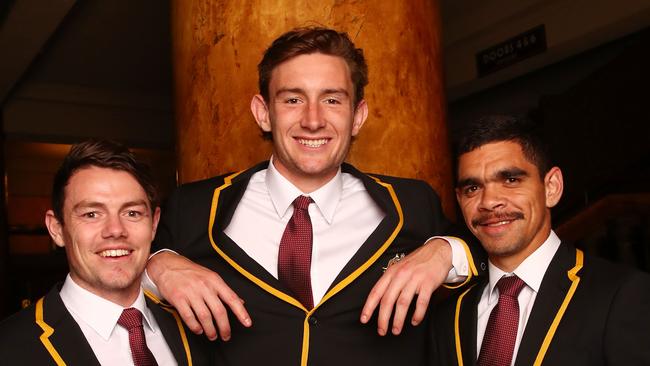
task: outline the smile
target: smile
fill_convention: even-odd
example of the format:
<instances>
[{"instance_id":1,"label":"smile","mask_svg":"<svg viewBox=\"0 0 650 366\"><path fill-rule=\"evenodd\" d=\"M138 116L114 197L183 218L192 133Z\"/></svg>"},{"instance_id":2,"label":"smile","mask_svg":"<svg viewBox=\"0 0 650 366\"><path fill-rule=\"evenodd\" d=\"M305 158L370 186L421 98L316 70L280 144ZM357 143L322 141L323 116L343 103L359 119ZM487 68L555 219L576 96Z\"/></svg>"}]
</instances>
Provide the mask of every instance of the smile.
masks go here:
<instances>
[{"instance_id":1,"label":"smile","mask_svg":"<svg viewBox=\"0 0 650 366\"><path fill-rule=\"evenodd\" d=\"M471 227L477 227L479 226L484 227L498 227L507 225L517 220L523 220L525 215L521 212L504 212L502 213L493 213L483 214L476 218L471 221Z\"/></svg>"},{"instance_id":2,"label":"smile","mask_svg":"<svg viewBox=\"0 0 650 366\"><path fill-rule=\"evenodd\" d=\"M493 223L486 223L480 224L483 226L495 227L505 225L510 223L512 221L510 220L503 220L505 221L501 221Z\"/></svg>"},{"instance_id":3,"label":"smile","mask_svg":"<svg viewBox=\"0 0 650 366\"><path fill-rule=\"evenodd\" d=\"M329 139L324 138L322 139L303 139L301 138L296 140L303 145L308 147L315 148L321 147L329 142Z\"/></svg>"},{"instance_id":4,"label":"smile","mask_svg":"<svg viewBox=\"0 0 650 366\"><path fill-rule=\"evenodd\" d=\"M98 253L100 257L106 257L104 258L110 257L112 258L125 256L130 254L132 252L131 251L124 249L108 249L110 250L105 250Z\"/></svg>"}]
</instances>

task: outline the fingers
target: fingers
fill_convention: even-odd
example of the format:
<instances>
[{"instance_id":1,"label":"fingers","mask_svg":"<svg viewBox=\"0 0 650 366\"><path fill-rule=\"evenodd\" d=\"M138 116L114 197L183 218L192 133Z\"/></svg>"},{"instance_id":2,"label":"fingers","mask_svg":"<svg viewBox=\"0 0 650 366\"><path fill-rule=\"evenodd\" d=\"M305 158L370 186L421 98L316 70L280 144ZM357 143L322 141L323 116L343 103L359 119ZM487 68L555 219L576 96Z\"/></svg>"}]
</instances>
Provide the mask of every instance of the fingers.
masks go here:
<instances>
[{"instance_id":1,"label":"fingers","mask_svg":"<svg viewBox=\"0 0 650 366\"><path fill-rule=\"evenodd\" d=\"M418 285L415 281L410 281L406 280L403 288L399 294L395 303L394 308L394 313L392 327L391 332L395 335L399 335L403 327L405 319ZM392 310L392 306L388 310L388 316L390 316L390 310Z\"/></svg>"},{"instance_id":2,"label":"fingers","mask_svg":"<svg viewBox=\"0 0 650 366\"><path fill-rule=\"evenodd\" d=\"M220 300L230 309L242 325L246 327L250 327L252 325L252 321L244 305L244 300L239 297L234 291L227 286L223 280L219 279L220 284L218 291ZM214 311L212 315L216 315ZM217 316L214 318L218 320Z\"/></svg>"},{"instance_id":3,"label":"fingers","mask_svg":"<svg viewBox=\"0 0 650 366\"><path fill-rule=\"evenodd\" d=\"M416 308L413 315L411 319L411 325L415 326L419 325L423 320L429 305L432 294L436 287L432 286L426 282L417 294Z\"/></svg>"},{"instance_id":4,"label":"fingers","mask_svg":"<svg viewBox=\"0 0 650 366\"><path fill-rule=\"evenodd\" d=\"M208 306L204 308L200 314L197 311L197 315L205 331L206 336L211 340L215 340L218 336L214 327L213 318L215 319L218 330L218 334L222 340L227 341L230 339L231 334L231 330L229 321L227 311L223 304L216 295L208 300L206 300Z\"/></svg>"},{"instance_id":5,"label":"fingers","mask_svg":"<svg viewBox=\"0 0 650 366\"><path fill-rule=\"evenodd\" d=\"M377 333L382 336L388 333L388 329L392 317L391 333L397 335L401 333L409 310L414 298L417 298L413 315L409 321L414 326L420 324L425 317L433 291L439 286L446 276L447 272L444 262L445 257L439 255L439 248L432 245L426 245L419 248L399 262L394 264L388 268L371 291L362 310L361 317L361 323L367 323L378 307Z\"/></svg>"},{"instance_id":6,"label":"fingers","mask_svg":"<svg viewBox=\"0 0 650 366\"><path fill-rule=\"evenodd\" d=\"M395 271L396 266L394 266L385 272L385 276L387 273L391 281L384 294L381 299L378 314L377 331L379 335L386 335L388 331L388 327L395 303L400 294L404 279L399 275L399 271Z\"/></svg>"},{"instance_id":7,"label":"fingers","mask_svg":"<svg viewBox=\"0 0 650 366\"><path fill-rule=\"evenodd\" d=\"M360 319L361 323L366 324L372 316L372 315L379 304L383 296L386 289L390 283L390 279L385 273L375 285L371 290L362 310Z\"/></svg>"},{"instance_id":8,"label":"fingers","mask_svg":"<svg viewBox=\"0 0 650 366\"><path fill-rule=\"evenodd\" d=\"M174 257L162 258L167 261L168 269L159 276L158 287L164 298L177 309L179 314L189 329L196 334L205 334L211 341L221 337L225 342L231 338L231 328L228 313L229 309L244 326L249 327L253 324L245 307L243 300L224 282L218 274L206 268L192 262L181 256L175 255Z\"/></svg>"},{"instance_id":9,"label":"fingers","mask_svg":"<svg viewBox=\"0 0 650 366\"><path fill-rule=\"evenodd\" d=\"M214 287L211 294L218 294L218 296L206 296L206 302L209 308L209 313L205 315L208 326L212 325L212 318L216 321L219 335L225 341L229 340L231 335L231 329L228 316L228 308L235 315L242 325L249 327L253 324L244 306L244 303L234 291L228 287L224 281L219 277L214 283ZM207 329L205 335L209 337Z\"/></svg>"},{"instance_id":10,"label":"fingers","mask_svg":"<svg viewBox=\"0 0 650 366\"><path fill-rule=\"evenodd\" d=\"M197 320L188 302L178 302L180 303L173 304L183 321L190 330L196 334L203 334L203 329L201 325Z\"/></svg>"}]
</instances>

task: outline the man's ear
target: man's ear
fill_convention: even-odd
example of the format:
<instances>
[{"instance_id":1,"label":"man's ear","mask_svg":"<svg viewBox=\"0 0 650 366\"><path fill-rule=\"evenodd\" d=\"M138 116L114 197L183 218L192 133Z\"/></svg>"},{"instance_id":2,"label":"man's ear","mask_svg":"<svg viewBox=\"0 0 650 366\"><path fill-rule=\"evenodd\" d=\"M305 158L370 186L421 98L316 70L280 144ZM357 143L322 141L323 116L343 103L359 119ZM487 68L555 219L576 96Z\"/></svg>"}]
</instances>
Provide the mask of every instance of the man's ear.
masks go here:
<instances>
[{"instance_id":1,"label":"man's ear","mask_svg":"<svg viewBox=\"0 0 650 366\"><path fill-rule=\"evenodd\" d=\"M160 214L161 212L160 207L156 207L153 213L152 222L152 239L154 238L156 233L158 224L160 219Z\"/></svg>"},{"instance_id":2,"label":"man's ear","mask_svg":"<svg viewBox=\"0 0 650 366\"><path fill-rule=\"evenodd\" d=\"M360 101L355 109L353 120L352 131L352 136L356 136L365 122L367 118L368 114L368 107L365 99Z\"/></svg>"},{"instance_id":3,"label":"man's ear","mask_svg":"<svg viewBox=\"0 0 650 366\"><path fill-rule=\"evenodd\" d=\"M265 132L271 132L271 125L269 115L269 110L267 105L262 95L258 94L252 98L251 105L251 111L259 127Z\"/></svg>"},{"instance_id":4,"label":"man's ear","mask_svg":"<svg viewBox=\"0 0 650 366\"><path fill-rule=\"evenodd\" d=\"M63 225L56 217L52 210L47 210L45 217L45 224L48 230L51 237L57 246L61 247L65 246L63 235Z\"/></svg>"},{"instance_id":5,"label":"man's ear","mask_svg":"<svg viewBox=\"0 0 650 366\"><path fill-rule=\"evenodd\" d=\"M545 190L546 198L546 207L551 208L555 206L559 201L562 195L563 191L563 178L562 173L559 167L552 167L547 173L544 179Z\"/></svg>"}]
</instances>

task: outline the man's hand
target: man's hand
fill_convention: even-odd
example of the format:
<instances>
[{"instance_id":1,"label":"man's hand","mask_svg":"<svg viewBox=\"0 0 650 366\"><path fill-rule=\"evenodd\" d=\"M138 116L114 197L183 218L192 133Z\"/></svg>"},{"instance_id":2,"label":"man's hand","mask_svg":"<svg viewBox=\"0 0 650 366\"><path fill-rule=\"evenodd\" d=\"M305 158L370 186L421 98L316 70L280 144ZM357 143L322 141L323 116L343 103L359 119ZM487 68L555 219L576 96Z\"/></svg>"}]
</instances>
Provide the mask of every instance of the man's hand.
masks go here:
<instances>
[{"instance_id":1,"label":"man's hand","mask_svg":"<svg viewBox=\"0 0 650 366\"><path fill-rule=\"evenodd\" d=\"M361 322L366 324L379 304L378 319L378 333L382 336L386 334L391 315L394 311L392 326L392 333L397 336L401 332L407 312L414 296L417 295L417 299L415 311L411 320L412 326L420 323L424 317L432 294L446 278L452 266L452 254L450 245L443 239L436 238L431 240L398 262L390 266L372 289L361 312Z\"/></svg>"},{"instance_id":2,"label":"man's hand","mask_svg":"<svg viewBox=\"0 0 650 366\"><path fill-rule=\"evenodd\" d=\"M217 339L217 333L213 319L215 319L219 334L224 341L230 340L231 332L226 306L230 309L244 326L250 327L252 322L244 306L244 301L233 291L226 284L219 275L199 265L180 255L169 252L162 252L152 256L147 265L147 273L157 287L164 299L174 306L190 330L197 334L204 333L211 340Z\"/></svg>"}]
</instances>

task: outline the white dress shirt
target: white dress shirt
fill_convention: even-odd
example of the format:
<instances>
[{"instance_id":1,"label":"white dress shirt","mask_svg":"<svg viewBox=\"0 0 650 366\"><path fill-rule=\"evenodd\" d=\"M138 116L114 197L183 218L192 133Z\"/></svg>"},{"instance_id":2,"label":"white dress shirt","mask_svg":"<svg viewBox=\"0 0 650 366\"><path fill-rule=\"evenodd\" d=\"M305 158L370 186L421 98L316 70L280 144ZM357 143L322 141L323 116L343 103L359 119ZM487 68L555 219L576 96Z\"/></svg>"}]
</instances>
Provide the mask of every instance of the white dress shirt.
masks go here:
<instances>
[{"instance_id":1,"label":"white dress shirt","mask_svg":"<svg viewBox=\"0 0 650 366\"><path fill-rule=\"evenodd\" d=\"M310 196L314 202L308 208L313 230L313 240L311 270L312 290L314 304L318 304L339 273L379 224L385 215L366 190L361 180L348 173L342 173L340 169L330 181L315 191L308 194L302 192L278 172L271 161L268 168L253 174L228 226L224 232L252 258L277 279L278 255L280 240L287 224L293 213L292 203L297 196L302 195ZM454 239L443 237L452 243L454 266L448 277L448 282L455 282L463 279L468 273L467 259L462 245Z\"/></svg>"},{"instance_id":2,"label":"white dress shirt","mask_svg":"<svg viewBox=\"0 0 650 366\"><path fill-rule=\"evenodd\" d=\"M500 278L507 276L516 275L525 282L525 284L518 296L519 308L520 309L517 335L511 364L514 365L524 330L545 273L552 259L560 245L560 239L552 230L549 236L542 245L538 248L530 255L511 273L504 272L490 262L488 263L489 271L489 286L485 286L478 305L477 330L477 358L480 353L481 346L491 311L498 304L499 292L496 285Z\"/></svg>"},{"instance_id":3,"label":"white dress shirt","mask_svg":"<svg viewBox=\"0 0 650 366\"><path fill-rule=\"evenodd\" d=\"M79 326L101 365L134 365L129 344L128 330L116 324L124 309L123 307L96 295L77 285L68 274L60 293L61 298L65 306ZM143 293L141 290L136 300L130 307L137 308L143 315L143 326L147 345L160 366L178 365L153 315L147 306Z\"/></svg>"}]
</instances>

